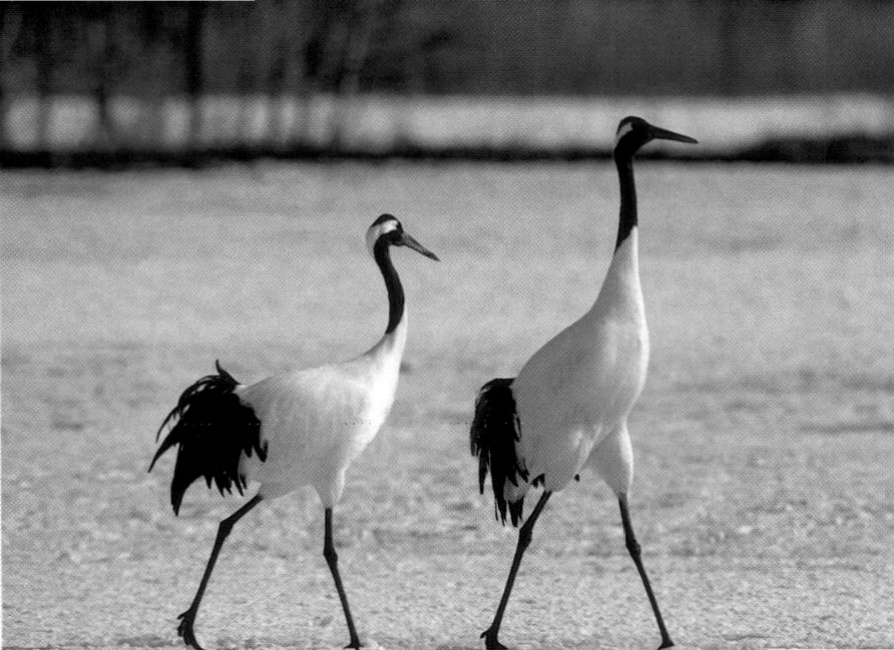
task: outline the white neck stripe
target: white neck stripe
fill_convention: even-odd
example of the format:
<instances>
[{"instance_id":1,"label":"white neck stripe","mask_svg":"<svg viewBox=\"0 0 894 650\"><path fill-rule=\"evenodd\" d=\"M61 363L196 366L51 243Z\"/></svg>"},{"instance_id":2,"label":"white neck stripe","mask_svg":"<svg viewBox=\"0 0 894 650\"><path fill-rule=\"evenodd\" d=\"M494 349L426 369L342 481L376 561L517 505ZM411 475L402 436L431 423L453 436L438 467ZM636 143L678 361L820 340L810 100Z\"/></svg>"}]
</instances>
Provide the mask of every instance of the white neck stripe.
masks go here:
<instances>
[{"instance_id":1,"label":"white neck stripe","mask_svg":"<svg viewBox=\"0 0 894 650\"><path fill-rule=\"evenodd\" d=\"M377 240L383 235L397 229L398 225L397 220L389 220L369 228L366 235L366 244L370 255L374 256L374 247Z\"/></svg>"},{"instance_id":2,"label":"white neck stripe","mask_svg":"<svg viewBox=\"0 0 894 650\"><path fill-rule=\"evenodd\" d=\"M615 148L620 141L625 135L633 130L633 123L628 122L620 127L616 135L615 142Z\"/></svg>"}]
</instances>

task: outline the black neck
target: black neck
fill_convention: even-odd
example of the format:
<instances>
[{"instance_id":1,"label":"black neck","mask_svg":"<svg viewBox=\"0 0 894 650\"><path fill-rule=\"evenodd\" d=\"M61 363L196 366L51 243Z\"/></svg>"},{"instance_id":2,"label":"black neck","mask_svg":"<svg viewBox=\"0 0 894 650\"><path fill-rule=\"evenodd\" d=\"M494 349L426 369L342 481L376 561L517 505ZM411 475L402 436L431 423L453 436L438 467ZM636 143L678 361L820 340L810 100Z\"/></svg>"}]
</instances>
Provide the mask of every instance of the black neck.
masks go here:
<instances>
[{"instance_id":1,"label":"black neck","mask_svg":"<svg viewBox=\"0 0 894 650\"><path fill-rule=\"evenodd\" d=\"M633 169L633 157L623 153L616 153L615 160L618 171L620 186L620 209L619 226L616 247L616 251L637 225L637 203Z\"/></svg>"},{"instance_id":2,"label":"black neck","mask_svg":"<svg viewBox=\"0 0 894 650\"><path fill-rule=\"evenodd\" d=\"M381 238L374 244L374 258L381 272L387 289L389 304L389 319L385 334L389 334L394 331L403 316L405 299L403 289L399 277L390 259L390 245L385 238Z\"/></svg>"}]
</instances>

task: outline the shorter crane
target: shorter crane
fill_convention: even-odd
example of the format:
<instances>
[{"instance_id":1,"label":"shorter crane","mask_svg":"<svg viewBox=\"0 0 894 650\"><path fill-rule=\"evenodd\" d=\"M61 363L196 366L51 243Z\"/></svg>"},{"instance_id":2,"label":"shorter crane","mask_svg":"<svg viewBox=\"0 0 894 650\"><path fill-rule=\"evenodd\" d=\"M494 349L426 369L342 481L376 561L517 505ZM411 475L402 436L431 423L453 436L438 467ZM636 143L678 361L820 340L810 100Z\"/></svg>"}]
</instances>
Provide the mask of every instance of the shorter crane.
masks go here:
<instances>
[{"instance_id":1,"label":"shorter crane","mask_svg":"<svg viewBox=\"0 0 894 650\"><path fill-rule=\"evenodd\" d=\"M149 468L170 448L177 446L177 456L171 488L171 503L177 515L186 489L202 476L210 489L212 480L223 495L234 487L242 495L249 481L260 482L259 492L220 524L212 551L191 606L180 616L178 632L187 645L202 650L194 631L195 619L221 547L235 524L260 502L290 493L302 485L313 485L324 506L324 554L338 592L350 636L349 648L361 647L339 571L332 533L333 509L344 489L346 469L373 439L389 415L395 394L407 333L404 290L390 257L392 247L407 247L437 261L438 257L409 235L395 217L384 213L367 229L366 244L385 281L389 304L389 320L383 337L364 354L344 362L273 376L249 386L241 385L217 363L217 373L204 377L185 390L159 430L169 429Z\"/></svg>"}]
</instances>

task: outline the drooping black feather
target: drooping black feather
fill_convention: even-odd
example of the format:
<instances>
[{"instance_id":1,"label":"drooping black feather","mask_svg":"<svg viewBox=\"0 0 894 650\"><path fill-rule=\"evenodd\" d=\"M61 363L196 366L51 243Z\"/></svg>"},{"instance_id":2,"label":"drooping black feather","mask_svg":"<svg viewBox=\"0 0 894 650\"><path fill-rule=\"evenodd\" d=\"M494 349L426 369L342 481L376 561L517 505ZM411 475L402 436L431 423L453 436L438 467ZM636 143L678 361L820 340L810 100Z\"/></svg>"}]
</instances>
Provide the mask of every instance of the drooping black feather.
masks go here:
<instances>
[{"instance_id":1,"label":"drooping black feather","mask_svg":"<svg viewBox=\"0 0 894 650\"><path fill-rule=\"evenodd\" d=\"M471 453L479 458L479 487L483 495L486 475L490 470L495 502L495 513L504 524L506 520L507 504L513 527L517 526L522 515L523 499L508 505L503 490L507 480L517 486L519 478L527 482L528 473L516 453L515 442L520 440L521 430L511 386L514 380L510 378L496 378L485 384L480 390L475 403L475 413L470 432Z\"/></svg>"},{"instance_id":2,"label":"drooping black feather","mask_svg":"<svg viewBox=\"0 0 894 650\"><path fill-rule=\"evenodd\" d=\"M246 478L239 471L239 462L242 452L250 457L254 451L262 461L266 460L267 446L260 443L260 423L252 408L241 401L234 391L239 383L216 362L217 374L205 376L186 389L181 396L176 407L166 417L157 434L157 439L163 430L170 425L169 431L154 457L148 471L170 447L179 446L171 488L171 501L175 514L178 514L183 495L189 486L200 477L204 477L209 488L213 480L222 494L231 492L233 484L241 495L246 485Z\"/></svg>"}]
</instances>

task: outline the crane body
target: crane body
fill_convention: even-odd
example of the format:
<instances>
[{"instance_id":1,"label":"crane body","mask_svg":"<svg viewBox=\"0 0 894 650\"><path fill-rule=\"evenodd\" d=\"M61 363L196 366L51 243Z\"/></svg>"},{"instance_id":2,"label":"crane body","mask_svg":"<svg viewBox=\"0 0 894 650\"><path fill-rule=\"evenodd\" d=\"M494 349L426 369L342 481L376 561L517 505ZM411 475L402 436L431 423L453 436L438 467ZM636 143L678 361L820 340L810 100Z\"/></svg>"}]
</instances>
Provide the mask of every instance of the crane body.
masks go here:
<instances>
[{"instance_id":1,"label":"crane body","mask_svg":"<svg viewBox=\"0 0 894 650\"><path fill-rule=\"evenodd\" d=\"M262 423L262 436L267 445L268 459L263 461L256 455L242 457L243 467L247 476L261 483L258 493L265 498L273 498L291 492L303 485L313 485L325 507L332 507L339 501L344 485L344 472L374 438L389 414L398 383L400 361L406 339L406 315L397 329L364 355L346 362L275 376L236 390L237 395L252 406L260 421L270 424L268 436ZM301 436L291 435L296 431L307 432Z\"/></svg>"},{"instance_id":2,"label":"crane body","mask_svg":"<svg viewBox=\"0 0 894 650\"><path fill-rule=\"evenodd\" d=\"M343 492L347 468L373 439L389 415L397 387L401 360L407 339L407 319L403 289L390 257L390 248L403 245L437 261L437 257L411 237L393 215L383 214L367 230L366 244L384 279L388 294L389 318L384 336L367 352L348 361L274 375L246 387L217 365L217 374L206 376L187 388L158 431L169 430L154 457L149 471L168 449L178 448L171 490L171 504L178 515L185 492L193 482L202 477L210 488L213 481L222 494L234 488L242 495L251 481L259 484L256 494L234 513L222 521L198 589L190 607L180 617L178 632L187 645L202 650L193 630L200 605L220 550L234 525L262 501L282 496L306 484L315 487L324 508L324 555L333 577L350 634L349 648L361 647L338 567L338 558L332 534L333 510Z\"/></svg>"},{"instance_id":3,"label":"crane body","mask_svg":"<svg viewBox=\"0 0 894 650\"><path fill-rule=\"evenodd\" d=\"M636 266L636 235L635 231L615 255L599 297L588 312L537 351L523 367L512 385L524 433L516 445L533 480L542 477L544 489L552 492L563 489L589 461L595 462L601 443L612 433L621 434L626 418L644 385L649 351L648 333ZM510 485L511 501L517 500L523 487ZM562 409L554 408L556 400L562 400Z\"/></svg>"},{"instance_id":4,"label":"crane body","mask_svg":"<svg viewBox=\"0 0 894 650\"><path fill-rule=\"evenodd\" d=\"M470 436L472 453L479 458L479 487L483 493L485 477L490 472L497 516L505 523L507 512L513 526L521 524L525 496L532 487L542 486L543 493L519 530L518 543L504 591L491 625L482 635L488 649L505 648L497 638L523 554L531 542L533 528L552 494L561 490L586 467L593 469L610 487L618 499L627 548L636 565L661 633L661 648L673 646L642 562L640 548L633 531L627 500L633 478L633 455L626 419L644 387L649 357L649 337L638 267L638 221L632 159L639 148L655 138L694 143L694 139L656 127L635 116L621 119L616 135L614 154L620 185L620 210L618 231L613 258L592 308L533 354L515 378L499 378L486 383L478 394Z\"/></svg>"}]
</instances>

